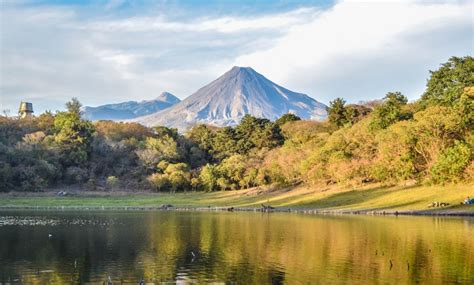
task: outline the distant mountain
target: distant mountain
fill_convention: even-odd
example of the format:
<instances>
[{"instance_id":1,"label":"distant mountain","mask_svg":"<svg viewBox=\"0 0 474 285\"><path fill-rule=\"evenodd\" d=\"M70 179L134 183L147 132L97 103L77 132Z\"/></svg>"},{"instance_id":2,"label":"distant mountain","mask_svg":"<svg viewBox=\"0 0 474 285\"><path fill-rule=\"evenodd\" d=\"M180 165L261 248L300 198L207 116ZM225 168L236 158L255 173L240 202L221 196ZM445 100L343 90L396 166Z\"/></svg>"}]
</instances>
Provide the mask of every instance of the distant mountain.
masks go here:
<instances>
[{"instance_id":1,"label":"distant mountain","mask_svg":"<svg viewBox=\"0 0 474 285\"><path fill-rule=\"evenodd\" d=\"M154 113L170 107L180 102L180 99L167 92L162 92L156 99L137 102L138 101L131 101L120 103L103 105L95 107L85 107L83 110L83 118L94 121L101 120L126 120Z\"/></svg>"},{"instance_id":2,"label":"distant mountain","mask_svg":"<svg viewBox=\"0 0 474 285\"><path fill-rule=\"evenodd\" d=\"M225 126L238 124L241 118L246 114L274 120L289 112L293 113L304 119L321 120L327 117L326 107L327 106L304 94L293 92L274 83L249 67L234 67L214 81L200 89L181 102L169 108L147 116L139 117L132 120L148 126L162 125L180 129L181 131L194 124L203 123L219 126Z\"/></svg>"}]
</instances>

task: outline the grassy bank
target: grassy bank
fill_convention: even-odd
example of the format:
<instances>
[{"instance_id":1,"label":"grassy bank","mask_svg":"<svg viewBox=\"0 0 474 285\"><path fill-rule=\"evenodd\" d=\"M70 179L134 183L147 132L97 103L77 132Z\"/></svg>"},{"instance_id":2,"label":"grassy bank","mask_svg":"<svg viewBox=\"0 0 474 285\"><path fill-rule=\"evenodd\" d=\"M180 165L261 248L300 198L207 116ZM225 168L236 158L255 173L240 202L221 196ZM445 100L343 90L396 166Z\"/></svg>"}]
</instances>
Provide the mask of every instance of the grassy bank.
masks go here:
<instances>
[{"instance_id":1,"label":"grassy bank","mask_svg":"<svg viewBox=\"0 0 474 285\"><path fill-rule=\"evenodd\" d=\"M56 197L53 192L44 193L24 194L10 193L0 195L0 207L61 206L103 206L107 207L114 206L157 206L168 204L175 206L201 207L214 206L257 207L261 204L269 204L276 207L288 207L296 209L314 209L332 211L431 211L439 212L446 211L474 212L474 205L459 205L467 196L474 197L474 184L463 184L461 185L433 186L396 186L392 187L376 186L355 189L334 187L320 188L314 188L303 186L290 189L272 191L259 189L206 193L198 192L178 193L174 194L164 193L151 194L147 193L139 193L109 192L105 193L79 192L74 197ZM428 205L434 201L450 203L450 206L442 208L429 208Z\"/></svg>"}]
</instances>

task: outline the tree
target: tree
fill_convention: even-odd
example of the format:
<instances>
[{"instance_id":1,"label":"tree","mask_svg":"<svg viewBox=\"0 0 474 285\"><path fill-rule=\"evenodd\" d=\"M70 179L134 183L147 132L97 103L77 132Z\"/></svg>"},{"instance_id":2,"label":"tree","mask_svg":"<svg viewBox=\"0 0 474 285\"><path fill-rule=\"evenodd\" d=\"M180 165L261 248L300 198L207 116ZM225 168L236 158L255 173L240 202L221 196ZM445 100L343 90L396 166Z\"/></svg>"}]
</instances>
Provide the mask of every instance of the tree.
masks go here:
<instances>
[{"instance_id":1,"label":"tree","mask_svg":"<svg viewBox=\"0 0 474 285\"><path fill-rule=\"evenodd\" d=\"M171 186L171 190L174 192L178 190L186 190L190 185L190 180L188 166L184 163L178 163L174 164L169 164L165 170L164 172L168 177Z\"/></svg>"},{"instance_id":2,"label":"tree","mask_svg":"<svg viewBox=\"0 0 474 285\"><path fill-rule=\"evenodd\" d=\"M242 154L247 154L251 150L255 148L261 149L266 148L270 149L283 144L284 140L280 128L277 124L273 123L267 119L261 118L257 118L247 114L241 120L240 124L235 129L237 141L237 153Z\"/></svg>"},{"instance_id":3,"label":"tree","mask_svg":"<svg viewBox=\"0 0 474 285\"><path fill-rule=\"evenodd\" d=\"M72 101L67 102L66 105L67 111L70 113L78 114L78 116L81 112L81 109L82 105L77 98L74 97L70 100Z\"/></svg>"},{"instance_id":4,"label":"tree","mask_svg":"<svg viewBox=\"0 0 474 285\"><path fill-rule=\"evenodd\" d=\"M38 128L39 128L45 131L45 133L49 134L53 131L54 123L54 116L51 111L46 111L37 117Z\"/></svg>"},{"instance_id":5,"label":"tree","mask_svg":"<svg viewBox=\"0 0 474 285\"><path fill-rule=\"evenodd\" d=\"M198 124L200 125L195 126L189 130L186 134L186 136L200 147L200 148L208 153L211 151L214 137L215 136L215 132L208 126L203 124Z\"/></svg>"},{"instance_id":6,"label":"tree","mask_svg":"<svg viewBox=\"0 0 474 285\"><path fill-rule=\"evenodd\" d=\"M464 88L463 92L460 97L459 102L460 103L455 106L455 108L462 117L463 121L463 122L466 126L467 129L474 130L474 86L470 86L472 87L468 87Z\"/></svg>"},{"instance_id":7,"label":"tree","mask_svg":"<svg viewBox=\"0 0 474 285\"><path fill-rule=\"evenodd\" d=\"M415 145L413 149L417 157L417 169L421 169L430 168L437 159L440 152L454 145L455 141L462 141L467 134L469 130L461 114L455 109L450 107L436 106L432 106L422 111L415 113L413 121L412 141Z\"/></svg>"},{"instance_id":8,"label":"tree","mask_svg":"<svg viewBox=\"0 0 474 285\"><path fill-rule=\"evenodd\" d=\"M336 98L335 100L331 101L330 101L328 109L328 117L330 122L339 127L341 127L348 123L347 116L347 111L345 106L346 102L343 98Z\"/></svg>"},{"instance_id":9,"label":"tree","mask_svg":"<svg viewBox=\"0 0 474 285\"><path fill-rule=\"evenodd\" d=\"M202 184L200 179L196 177L193 177L190 182L191 187L193 191L194 191L198 190L201 186Z\"/></svg>"},{"instance_id":10,"label":"tree","mask_svg":"<svg viewBox=\"0 0 474 285\"><path fill-rule=\"evenodd\" d=\"M170 184L170 182L168 178L168 175L166 175L158 173L151 174L153 175L148 176L147 180L153 188L154 188L158 191L162 191L162 190L167 188Z\"/></svg>"},{"instance_id":11,"label":"tree","mask_svg":"<svg viewBox=\"0 0 474 285\"><path fill-rule=\"evenodd\" d=\"M219 172L222 177L222 181L224 181L220 183L222 189L228 188L234 190L238 188L242 185L245 185L244 178L245 173L246 169L246 165L245 163L248 158L244 156L240 155L234 155L229 157L222 161L219 165ZM226 185L224 187L221 185Z\"/></svg>"},{"instance_id":12,"label":"tree","mask_svg":"<svg viewBox=\"0 0 474 285\"><path fill-rule=\"evenodd\" d=\"M153 130L157 137L163 137L167 136L173 138L173 140L176 140L178 137L178 132L176 128L169 128L162 126L157 126L153 128Z\"/></svg>"},{"instance_id":13,"label":"tree","mask_svg":"<svg viewBox=\"0 0 474 285\"><path fill-rule=\"evenodd\" d=\"M156 137L150 137L146 138L146 148L156 151L158 156L159 156L158 160L167 159L165 160L174 161L179 158L178 146L176 141L171 136L165 135L164 136L155 138Z\"/></svg>"},{"instance_id":14,"label":"tree","mask_svg":"<svg viewBox=\"0 0 474 285\"><path fill-rule=\"evenodd\" d=\"M468 144L457 140L453 146L444 150L439 157L431 169L431 173L433 181L437 183L451 182L452 181L454 182L459 181L465 168L470 164L472 157L472 150Z\"/></svg>"},{"instance_id":15,"label":"tree","mask_svg":"<svg viewBox=\"0 0 474 285\"><path fill-rule=\"evenodd\" d=\"M384 98L384 103L376 107L373 113L373 118L370 126L372 130L384 129L398 121L408 119L412 116L403 111L402 107L407 104L408 100L406 96L399 92L389 92Z\"/></svg>"},{"instance_id":16,"label":"tree","mask_svg":"<svg viewBox=\"0 0 474 285\"><path fill-rule=\"evenodd\" d=\"M200 174L200 179L205 187L208 191L212 191L216 190L217 182L219 178L219 174L218 167L217 165L207 164L208 165L204 166Z\"/></svg>"},{"instance_id":17,"label":"tree","mask_svg":"<svg viewBox=\"0 0 474 285\"><path fill-rule=\"evenodd\" d=\"M458 105L465 87L474 86L474 58L471 56L466 56L464 57L452 57L437 70L435 71L430 71L431 76L427 84L427 88L420 101L423 108L425 108L431 105L455 106Z\"/></svg>"},{"instance_id":18,"label":"tree","mask_svg":"<svg viewBox=\"0 0 474 285\"><path fill-rule=\"evenodd\" d=\"M275 121L275 123L279 126L281 126L288 122L294 121L298 121L302 119L296 115L292 113L286 113Z\"/></svg>"},{"instance_id":19,"label":"tree","mask_svg":"<svg viewBox=\"0 0 474 285\"><path fill-rule=\"evenodd\" d=\"M63 154L63 163L66 165L78 165L87 161L91 149L92 135L94 131L93 125L90 122L82 120L79 114L75 108L81 104L74 98L72 102L68 102L68 112L61 112L57 113L54 119L54 131L55 133L54 140L61 150Z\"/></svg>"},{"instance_id":20,"label":"tree","mask_svg":"<svg viewBox=\"0 0 474 285\"><path fill-rule=\"evenodd\" d=\"M219 159L219 160L238 152L239 151L238 146L238 138L235 129L231 127L223 127L217 131L212 141L211 153L215 158Z\"/></svg>"},{"instance_id":21,"label":"tree","mask_svg":"<svg viewBox=\"0 0 474 285\"><path fill-rule=\"evenodd\" d=\"M363 118L367 116L372 110L368 107L363 105L355 104L350 104L346 106L346 111L345 113L346 121L352 125L353 124L359 121Z\"/></svg>"}]
</instances>

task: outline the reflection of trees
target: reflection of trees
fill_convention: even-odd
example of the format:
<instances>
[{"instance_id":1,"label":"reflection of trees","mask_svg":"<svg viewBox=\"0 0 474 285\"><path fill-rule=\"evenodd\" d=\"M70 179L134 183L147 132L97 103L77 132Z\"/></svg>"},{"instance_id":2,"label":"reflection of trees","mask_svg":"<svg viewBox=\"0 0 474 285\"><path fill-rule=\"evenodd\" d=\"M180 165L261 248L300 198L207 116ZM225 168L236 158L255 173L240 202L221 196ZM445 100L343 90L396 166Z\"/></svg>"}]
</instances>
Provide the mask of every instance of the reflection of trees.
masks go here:
<instances>
[{"instance_id":1,"label":"reflection of trees","mask_svg":"<svg viewBox=\"0 0 474 285\"><path fill-rule=\"evenodd\" d=\"M444 283L454 280L465 280L474 274L474 252L473 227L464 225L462 220L452 219L389 217L359 217L307 216L284 214L165 212L80 214L105 225L7 226L0 228L1 243L0 248L0 282L20 277L24 283L39 284L52 282L63 283L94 281L104 281L109 274L114 280L137 281L143 277L149 281L193 280L202 283L214 281L233 282L248 284L317 283L325 280L331 284L350 280L377 281L384 283L411 283L415 282ZM47 269L55 270L50 273L30 273ZM53 239L48 239L48 232L53 232ZM73 268L76 259L78 268ZM390 269L390 259L394 265Z\"/></svg>"}]
</instances>

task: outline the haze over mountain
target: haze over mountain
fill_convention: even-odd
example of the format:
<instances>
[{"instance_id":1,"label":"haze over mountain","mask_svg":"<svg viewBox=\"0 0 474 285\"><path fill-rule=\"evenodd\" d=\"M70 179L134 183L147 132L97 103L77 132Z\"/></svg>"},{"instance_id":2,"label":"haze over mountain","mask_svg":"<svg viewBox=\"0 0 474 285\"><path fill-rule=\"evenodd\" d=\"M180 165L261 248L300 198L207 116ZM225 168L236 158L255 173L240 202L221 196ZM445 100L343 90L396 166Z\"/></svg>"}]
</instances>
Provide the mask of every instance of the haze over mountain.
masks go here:
<instances>
[{"instance_id":1,"label":"haze over mountain","mask_svg":"<svg viewBox=\"0 0 474 285\"><path fill-rule=\"evenodd\" d=\"M180 102L180 99L167 92L163 92L156 98L152 100L146 100L138 102L136 101L130 101L119 103L102 105L95 107L90 107L86 106L83 111L83 118L94 121L99 120L123 120L130 119L154 113L161 110L168 108Z\"/></svg>"},{"instance_id":2,"label":"haze over mountain","mask_svg":"<svg viewBox=\"0 0 474 285\"><path fill-rule=\"evenodd\" d=\"M291 91L274 83L249 67L234 67L217 79L202 88L179 103L169 108L150 115L139 117L132 120L147 126L153 126L160 125L177 128L182 131L191 126L198 123L212 124L218 126L226 126L238 124L241 118L246 114L274 120L287 113L293 113L304 119L321 120L327 117L326 106L307 95Z\"/></svg>"}]
</instances>

